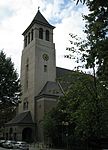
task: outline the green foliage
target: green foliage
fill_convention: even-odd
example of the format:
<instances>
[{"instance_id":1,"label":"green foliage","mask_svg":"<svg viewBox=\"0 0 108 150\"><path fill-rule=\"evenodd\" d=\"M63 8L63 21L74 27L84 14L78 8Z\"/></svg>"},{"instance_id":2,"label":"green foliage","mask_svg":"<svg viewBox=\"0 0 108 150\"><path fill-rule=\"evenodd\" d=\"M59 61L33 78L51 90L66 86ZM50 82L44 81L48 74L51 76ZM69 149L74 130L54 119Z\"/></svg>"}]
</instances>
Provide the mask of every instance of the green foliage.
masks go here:
<instances>
[{"instance_id":1,"label":"green foliage","mask_svg":"<svg viewBox=\"0 0 108 150\"><path fill-rule=\"evenodd\" d=\"M100 0L86 0L85 3L87 6L89 10L89 14L88 15L84 15L83 18L85 21L85 28L86 28L84 32L86 33L86 40L84 41L80 39L80 41L77 37L77 41L76 38L76 36L74 36L71 34L70 34L72 39L71 44L73 45L75 45L70 48L68 48L66 49L70 51L71 48L72 52L74 52L76 51L77 54L78 50L80 51L78 52L83 52L81 59L81 62L85 62L86 64L85 68L96 68L96 70L95 70L97 75L100 79L102 81L107 84L108 84L108 48L107 50L108 44L108 1ZM80 60L78 56L77 59L78 59L77 63ZM76 50L76 46L79 49ZM76 41L77 42L73 42L75 39ZM72 54L68 55L71 56L72 56Z\"/></svg>"},{"instance_id":2,"label":"green foliage","mask_svg":"<svg viewBox=\"0 0 108 150\"><path fill-rule=\"evenodd\" d=\"M107 49L108 45L108 34L107 36L108 30L108 1L104 2L105 1L97 1L92 0L87 2L88 9L89 7L90 13L86 16L84 16L84 20L86 21L86 26L85 24L86 29L85 32L87 36L87 42L89 49L88 47L87 53L88 51L87 63L88 67L92 65L90 64L96 63L98 65L97 74L99 78L107 83L108 79L108 55L107 57L108 51Z\"/></svg>"},{"instance_id":3,"label":"green foliage","mask_svg":"<svg viewBox=\"0 0 108 150\"><path fill-rule=\"evenodd\" d=\"M56 131L61 127L57 125L61 125L62 131L56 132L55 133L61 135L63 144L66 139L66 135L68 132L68 142L72 147L71 143L74 144L76 140L77 142L80 141L88 144L88 142L97 141L102 139L100 138L108 138L108 118L107 120L108 112L108 48L107 50L108 44L108 1L100 0L87 0L83 1L77 0L77 2L84 2L87 6L90 12L87 16L83 16L83 18L86 22L85 26L86 28L84 32L86 33L86 40L82 40L75 35L71 34L70 35L72 39L71 41L72 47L70 48L66 48L66 50L70 51L70 55L65 55L65 57L71 59L75 59L75 61L81 65L76 68L78 72L80 66L87 68L92 68L93 76L82 73L76 72L71 75L67 76L60 80L61 83L66 81L68 85L67 88L68 89L65 94L64 97L60 98L60 99L56 108L52 114L49 113L50 119L54 121ZM73 55L74 52L78 55ZM54 117L53 114L57 114ZM47 126L45 129L48 130ZM51 138L53 137L49 135ZM98 143L99 146L99 141Z\"/></svg>"},{"instance_id":4,"label":"green foliage","mask_svg":"<svg viewBox=\"0 0 108 150\"><path fill-rule=\"evenodd\" d=\"M76 0L76 4L78 4L80 2L84 4L86 0Z\"/></svg>"},{"instance_id":5,"label":"green foliage","mask_svg":"<svg viewBox=\"0 0 108 150\"><path fill-rule=\"evenodd\" d=\"M101 84L97 81L97 94L96 94L95 90L94 80L93 76L87 75L82 73L78 74L78 72L76 75L77 77L75 81L76 82L72 82L68 92L67 93L65 99L66 102L68 102L68 106L66 108L69 110L66 110L72 113L72 117L67 117L72 119L71 121L72 123L75 118L76 122L75 122L77 125L75 129L78 134L81 133L81 137L84 139L88 137L89 136L91 137L95 135L96 136L98 136L100 129L101 128L97 126L101 126L102 129L102 124L104 125L103 119L101 113L103 114L104 110L106 110L105 107L106 109L108 105L107 100L107 89ZM96 128L96 129L93 128L97 127ZM98 98L97 96L98 94Z\"/></svg>"},{"instance_id":6,"label":"green foliage","mask_svg":"<svg viewBox=\"0 0 108 150\"><path fill-rule=\"evenodd\" d=\"M88 87L87 84L83 85L78 83L79 88L80 90L80 94L78 99L78 96L77 90L75 91L76 95L73 92L72 95L74 95L73 100L77 95L76 102L79 98L79 105L80 104L78 108L76 108L77 112L76 115L77 119L76 124L76 134L84 139L92 139L94 136L94 139L100 139L103 137L107 137L108 135L108 129L107 125L108 121L106 116L108 115L108 104L107 100L108 84L108 48L107 50L108 44L108 1L100 0L86 0L85 3L87 6L89 10L89 14L85 16L82 18L86 21L85 26L86 40L82 40L75 35L71 34L70 35L72 39L70 42L71 42L72 46L71 48L66 48L66 50L68 50L73 53L80 54L78 57L75 57L77 63L82 64L84 68L92 68L93 78L92 82L91 82ZM65 56L65 57L74 59L73 58L73 54L69 54L71 55ZM76 90L76 86L71 89L71 93L75 88ZM92 83L92 87L90 90L90 87L91 83ZM77 70L79 69L77 66ZM81 85L82 87L83 89L81 89ZM87 81L89 81L88 78ZM84 89L85 85L86 89L85 88Z\"/></svg>"},{"instance_id":7,"label":"green foliage","mask_svg":"<svg viewBox=\"0 0 108 150\"><path fill-rule=\"evenodd\" d=\"M84 4L89 4L87 3L91 2L95 5L94 6L98 7L100 4L103 5L105 4L105 1L103 0L74 0L76 1L76 5L77 4L80 2Z\"/></svg>"},{"instance_id":8,"label":"green foliage","mask_svg":"<svg viewBox=\"0 0 108 150\"><path fill-rule=\"evenodd\" d=\"M45 137L47 138L45 138L48 143L50 140L50 144L51 143L57 147L61 147L64 145L61 145L61 123L63 114L57 109L55 108L53 109L48 113L45 115L44 119L43 128L44 126Z\"/></svg>"},{"instance_id":9,"label":"green foliage","mask_svg":"<svg viewBox=\"0 0 108 150\"><path fill-rule=\"evenodd\" d=\"M18 77L18 75L14 68L14 64L12 63L11 58L6 58L6 56L3 51L0 51L0 114L2 114L1 117L1 124L8 120L7 118L10 118L9 115L11 116L15 110L16 106L17 105L19 101L20 91L20 83Z\"/></svg>"},{"instance_id":10,"label":"green foliage","mask_svg":"<svg viewBox=\"0 0 108 150\"><path fill-rule=\"evenodd\" d=\"M79 142L88 144L87 141L91 141L94 139L99 139L102 137L106 137L108 129L107 124L107 119L108 109L107 111L108 105L107 99L108 95L108 91L106 87L101 83L97 81L97 96L95 90L94 80L93 76L78 72L72 72L72 76L71 74L68 76L64 76L63 81L64 81L68 82L64 79L68 79L70 83L70 85L64 96L59 99L57 106L55 109L47 114L46 120L44 120L47 125L44 129L50 134L46 134L51 138L56 137L59 135L59 139L62 139L61 143L66 146L67 142L67 137L69 146L71 146L78 143Z\"/></svg>"},{"instance_id":11,"label":"green foliage","mask_svg":"<svg viewBox=\"0 0 108 150\"><path fill-rule=\"evenodd\" d=\"M44 124L44 128L49 130L45 130L45 135L48 137L53 137L54 133L55 135L56 127L56 120L51 119L54 118L55 118L56 112L53 108L50 113L49 115L49 113L45 115L44 121L45 120Z\"/></svg>"}]
</instances>

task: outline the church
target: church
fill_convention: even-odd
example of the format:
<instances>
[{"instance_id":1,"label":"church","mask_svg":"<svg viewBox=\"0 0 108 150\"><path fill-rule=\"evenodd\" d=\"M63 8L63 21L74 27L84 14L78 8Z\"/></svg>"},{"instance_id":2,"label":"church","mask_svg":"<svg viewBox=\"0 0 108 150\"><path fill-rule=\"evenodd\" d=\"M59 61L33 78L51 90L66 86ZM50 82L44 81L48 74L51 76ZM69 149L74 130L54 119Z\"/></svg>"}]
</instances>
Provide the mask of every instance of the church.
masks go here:
<instances>
[{"instance_id":1,"label":"church","mask_svg":"<svg viewBox=\"0 0 108 150\"><path fill-rule=\"evenodd\" d=\"M53 31L55 27L50 24L44 17L41 13L39 9L34 18L30 24L27 28L23 33L24 39L24 47L22 52L21 63L21 85L22 91L21 102L18 107L18 111L16 116L12 120L7 123L6 122L5 135L6 139L20 140L30 142L38 141L43 143L45 139L44 140L43 119L44 115L54 107L56 106L58 98L64 95L64 90L63 86L59 83L57 79L62 76L72 71L62 68L56 67L56 58L55 45L53 42Z\"/></svg>"}]
</instances>

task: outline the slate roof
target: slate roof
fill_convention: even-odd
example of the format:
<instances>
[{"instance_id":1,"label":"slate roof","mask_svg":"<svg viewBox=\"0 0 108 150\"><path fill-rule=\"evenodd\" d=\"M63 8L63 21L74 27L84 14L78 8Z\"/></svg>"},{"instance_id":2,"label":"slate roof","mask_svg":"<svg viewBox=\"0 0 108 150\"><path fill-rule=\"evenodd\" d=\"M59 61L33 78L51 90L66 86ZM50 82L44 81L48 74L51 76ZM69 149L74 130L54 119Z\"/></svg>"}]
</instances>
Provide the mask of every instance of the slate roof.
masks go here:
<instances>
[{"instance_id":1,"label":"slate roof","mask_svg":"<svg viewBox=\"0 0 108 150\"><path fill-rule=\"evenodd\" d=\"M41 95L41 97L45 96L44 97L46 96L49 97L47 96L52 97L50 96L55 97L63 96L65 89L68 88L68 84L64 82L58 82L59 80L59 78L63 78L62 77L71 73L73 72L70 70L58 67L56 67L56 73L57 79L58 81L57 82L47 81L45 85L41 91L38 95L37 97L36 95L36 99L38 99Z\"/></svg>"},{"instance_id":2,"label":"slate roof","mask_svg":"<svg viewBox=\"0 0 108 150\"><path fill-rule=\"evenodd\" d=\"M56 77L57 79L56 79L60 84L64 92L65 91L66 92L69 87L71 82L70 82L73 73L75 72L71 70L65 69L64 68L56 67ZM71 76L70 75L71 75ZM69 76L70 76L70 77Z\"/></svg>"},{"instance_id":3,"label":"slate roof","mask_svg":"<svg viewBox=\"0 0 108 150\"><path fill-rule=\"evenodd\" d=\"M72 70L62 68L58 67L56 67L56 77L59 78L60 78L73 72L72 71Z\"/></svg>"},{"instance_id":4,"label":"slate roof","mask_svg":"<svg viewBox=\"0 0 108 150\"><path fill-rule=\"evenodd\" d=\"M41 24L45 26L47 26L51 28L55 28L55 27L49 24L49 23L40 12L39 9L33 20L35 22L39 24Z\"/></svg>"},{"instance_id":5,"label":"slate roof","mask_svg":"<svg viewBox=\"0 0 108 150\"><path fill-rule=\"evenodd\" d=\"M54 29L55 27L49 24L49 23L44 17L39 10L38 11L35 16L31 23L28 27L23 33L22 35L23 35L32 27L30 26L34 26L32 25L36 23L40 25L41 25Z\"/></svg>"},{"instance_id":6,"label":"slate roof","mask_svg":"<svg viewBox=\"0 0 108 150\"><path fill-rule=\"evenodd\" d=\"M39 94L36 98L41 97L39 96L43 96L46 97L44 96L51 97L56 97L63 96L63 91L60 85L58 84L60 83L49 81L47 81L45 85Z\"/></svg>"},{"instance_id":7,"label":"slate roof","mask_svg":"<svg viewBox=\"0 0 108 150\"><path fill-rule=\"evenodd\" d=\"M26 111L24 112L19 114L14 117L16 118L14 118L10 121L7 123L5 124L7 125L11 125L12 123L12 125L16 124L20 125L18 124L33 124L32 116L31 115L30 111Z\"/></svg>"}]
</instances>

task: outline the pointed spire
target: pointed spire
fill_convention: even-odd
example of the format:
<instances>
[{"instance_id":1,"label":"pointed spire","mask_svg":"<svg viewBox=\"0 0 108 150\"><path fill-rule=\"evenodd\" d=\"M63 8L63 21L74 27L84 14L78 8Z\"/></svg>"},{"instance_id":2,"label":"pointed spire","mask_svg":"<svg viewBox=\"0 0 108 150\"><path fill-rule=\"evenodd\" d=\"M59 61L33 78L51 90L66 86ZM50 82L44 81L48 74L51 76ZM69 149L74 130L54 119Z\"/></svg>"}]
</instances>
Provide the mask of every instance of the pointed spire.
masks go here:
<instances>
[{"instance_id":1,"label":"pointed spire","mask_svg":"<svg viewBox=\"0 0 108 150\"><path fill-rule=\"evenodd\" d=\"M42 25L46 26L50 28L54 28L55 27L49 24L49 23L44 17L41 13L39 9L41 7L38 7L38 11L35 16L33 20L35 22Z\"/></svg>"},{"instance_id":2,"label":"pointed spire","mask_svg":"<svg viewBox=\"0 0 108 150\"><path fill-rule=\"evenodd\" d=\"M38 6L38 10L33 20L26 30L24 31L22 35L24 35L28 30L29 29L30 29L32 25L36 23L37 24L45 26L49 28L54 29L55 27L49 24L49 23L44 17L41 13L39 9L41 8Z\"/></svg>"}]
</instances>

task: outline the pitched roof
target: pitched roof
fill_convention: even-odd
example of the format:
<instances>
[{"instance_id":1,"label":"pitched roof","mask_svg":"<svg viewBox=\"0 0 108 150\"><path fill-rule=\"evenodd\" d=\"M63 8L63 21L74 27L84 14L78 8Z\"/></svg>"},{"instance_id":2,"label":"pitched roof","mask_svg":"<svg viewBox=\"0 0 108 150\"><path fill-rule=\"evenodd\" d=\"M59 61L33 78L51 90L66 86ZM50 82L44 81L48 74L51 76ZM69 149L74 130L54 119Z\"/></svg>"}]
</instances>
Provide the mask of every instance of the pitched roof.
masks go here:
<instances>
[{"instance_id":1,"label":"pitched roof","mask_svg":"<svg viewBox=\"0 0 108 150\"><path fill-rule=\"evenodd\" d=\"M59 78L60 76L60 78L66 75L68 75L73 72L75 71L73 71L68 69L57 67L56 68L56 77Z\"/></svg>"},{"instance_id":2,"label":"pitched roof","mask_svg":"<svg viewBox=\"0 0 108 150\"><path fill-rule=\"evenodd\" d=\"M34 23L36 23L40 25L41 25L54 29L55 27L49 24L49 23L44 17L39 10L38 11L35 16L31 23L28 27L23 33L23 35L29 30Z\"/></svg>"},{"instance_id":3,"label":"pitched roof","mask_svg":"<svg viewBox=\"0 0 108 150\"><path fill-rule=\"evenodd\" d=\"M56 80L59 81L60 84L63 90L64 91L66 92L71 83L70 80L71 79L72 75L75 72L71 70L65 69L64 68L56 67L56 78L57 78ZM71 75L71 76L70 75ZM69 76L70 76L70 77Z\"/></svg>"},{"instance_id":4,"label":"pitched roof","mask_svg":"<svg viewBox=\"0 0 108 150\"><path fill-rule=\"evenodd\" d=\"M39 24L41 24L47 26L51 28L55 28L55 27L49 24L49 23L44 17L39 10L38 11L33 20L35 22Z\"/></svg>"},{"instance_id":5,"label":"pitched roof","mask_svg":"<svg viewBox=\"0 0 108 150\"><path fill-rule=\"evenodd\" d=\"M63 96L63 91L59 84L59 83L51 81L47 81L45 85L37 97L37 98L41 96L45 96L56 97Z\"/></svg>"},{"instance_id":6,"label":"pitched roof","mask_svg":"<svg viewBox=\"0 0 108 150\"><path fill-rule=\"evenodd\" d=\"M11 125L16 124L33 124L32 116L31 115L30 111L26 111L24 112L19 114L14 117L16 118L14 118L10 121L7 123L5 124L8 125L13 124Z\"/></svg>"},{"instance_id":7,"label":"pitched roof","mask_svg":"<svg viewBox=\"0 0 108 150\"><path fill-rule=\"evenodd\" d=\"M59 77L61 79L63 77L73 72L70 70L58 67L56 67L56 70L57 82L50 81L47 81L46 83L39 94L37 95L39 96L34 97L37 99L41 97L46 97L44 96L51 97L56 97L63 96L64 95L64 91L66 90L68 86L67 81L66 83L64 82L60 82L62 81L58 82L59 80Z\"/></svg>"}]
</instances>

